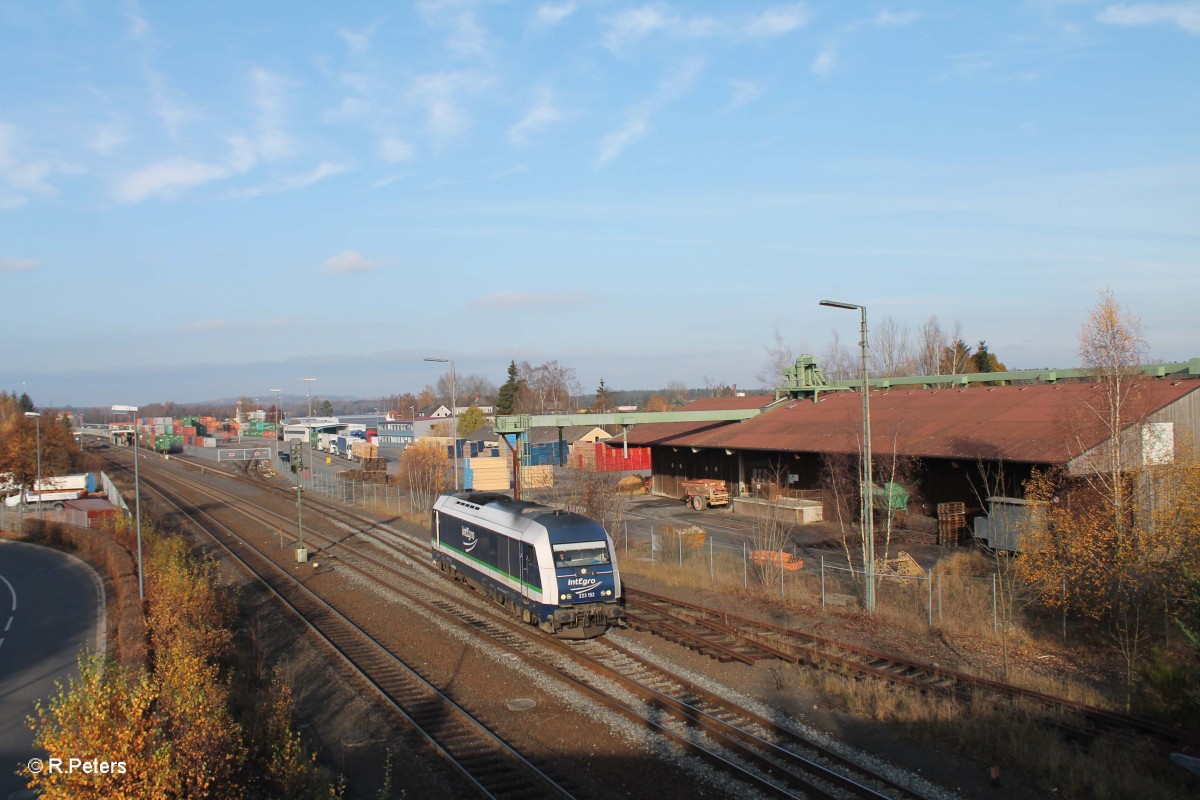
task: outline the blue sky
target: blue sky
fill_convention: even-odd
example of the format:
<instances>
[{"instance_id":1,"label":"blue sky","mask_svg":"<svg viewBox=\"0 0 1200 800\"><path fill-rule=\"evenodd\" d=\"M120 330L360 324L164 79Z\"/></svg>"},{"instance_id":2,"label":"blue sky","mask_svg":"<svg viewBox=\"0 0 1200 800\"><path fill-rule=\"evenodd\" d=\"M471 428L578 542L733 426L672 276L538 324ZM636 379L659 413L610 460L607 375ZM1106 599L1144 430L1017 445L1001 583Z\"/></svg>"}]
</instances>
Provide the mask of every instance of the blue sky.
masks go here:
<instances>
[{"instance_id":1,"label":"blue sky","mask_svg":"<svg viewBox=\"0 0 1200 800\"><path fill-rule=\"evenodd\" d=\"M1194 312L1200 249L1200 2L639 3L436 0L413 3L0 1L0 333L9 344L0 360L0 386L27 390L39 404L148 403L304 391L300 377L316 376L318 394L373 396L418 389L441 374L424 356L455 357L459 371L502 380L509 359L573 366L583 387L656 388L673 379L754 385L776 328L791 343L822 354L836 326L844 343L857 341L856 317L816 305L824 297L868 305L870 315L918 327L930 314L989 346L1009 367L1074 366L1079 325L1106 286L1142 320L1154 360L1200 356Z\"/></svg>"}]
</instances>

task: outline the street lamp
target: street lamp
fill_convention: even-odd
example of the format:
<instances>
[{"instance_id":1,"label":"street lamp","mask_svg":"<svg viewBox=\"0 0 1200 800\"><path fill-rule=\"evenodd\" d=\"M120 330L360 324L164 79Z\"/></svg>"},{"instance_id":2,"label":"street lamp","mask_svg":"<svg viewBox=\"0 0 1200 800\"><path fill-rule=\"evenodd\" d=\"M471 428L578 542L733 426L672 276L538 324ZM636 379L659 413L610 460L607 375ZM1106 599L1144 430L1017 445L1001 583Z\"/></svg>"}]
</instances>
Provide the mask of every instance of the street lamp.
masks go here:
<instances>
[{"instance_id":1,"label":"street lamp","mask_svg":"<svg viewBox=\"0 0 1200 800\"><path fill-rule=\"evenodd\" d=\"M455 361L452 359L428 357L423 360L429 362L446 363L450 364L452 388L452 401L451 414L452 426L451 430L452 436L452 449L455 492L459 491L458 466L458 460L457 455L458 451L456 423L456 378Z\"/></svg>"},{"instance_id":2,"label":"street lamp","mask_svg":"<svg viewBox=\"0 0 1200 800\"><path fill-rule=\"evenodd\" d=\"M135 476L135 505L136 511L135 522L137 534L138 556L139 598L144 601L144 585L142 547L142 531L140 521L140 480L138 464L138 438L136 414L139 410L137 406L125 405L114 405L110 408L115 412L127 412L132 415Z\"/></svg>"},{"instance_id":3,"label":"street lamp","mask_svg":"<svg viewBox=\"0 0 1200 800\"><path fill-rule=\"evenodd\" d=\"M39 520L42 519L43 514L40 494L44 487L42 485L41 462L40 439L40 412L24 412L25 417L30 417L35 418L35 423L37 474L37 484L39 496L38 501L38 514ZM26 498L21 498L23 503Z\"/></svg>"},{"instance_id":4,"label":"street lamp","mask_svg":"<svg viewBox=\"0 0 1200 800\"><path fill-rule=\"evenodd\" d=\"M281 420L281 409L279 403L279 394L283 389L275 388L270 390L275 396L276 424L275 439L275 448L276 460L278 460L279 454L278 444L282 433L280 428Z\"/></svg>"},{"instance_id":5,"label":"street lamp","mask_svg":"<svg viewBox=\"0 0 1200 800\"><path fill-rule=\"evenodd\" d=\"M312 418L311 389L311 383L316 381L318 378L313 378L308 378L300 379L308 384L307 390L308 402L308 417Z\"/></svg>"},{"instance_id":6,"label":"street lamp","mask_svg":"<svg viewBox=\"0 0 1200 800\"><path fill-rule=\"evenodd\" d=\"M860 305L822 299L819 304L823 306L851 310L861 310L861 338L860 342L862 371L863 429L863 452L861 498L861 510L864 545L864 564L866 572L865 597L865 607L869 614L875 611L873 502L872 497L872 467L868 373L868 340L867 307Z\"/></svg>"}]
</instances>

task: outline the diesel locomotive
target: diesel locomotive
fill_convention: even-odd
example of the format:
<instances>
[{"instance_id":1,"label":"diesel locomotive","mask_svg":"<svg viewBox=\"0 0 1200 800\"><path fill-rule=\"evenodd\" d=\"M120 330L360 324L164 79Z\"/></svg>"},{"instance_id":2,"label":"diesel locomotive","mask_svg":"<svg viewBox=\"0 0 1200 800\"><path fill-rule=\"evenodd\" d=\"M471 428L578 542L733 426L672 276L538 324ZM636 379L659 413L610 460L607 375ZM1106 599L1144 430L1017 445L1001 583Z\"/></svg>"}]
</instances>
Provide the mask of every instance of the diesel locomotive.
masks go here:
<instances>
[{"instance_id":1,"label":"diesel locomotive","mask_svg":"<svg viewBox=\"0 0 1200 800\"><path fill-rule=\"evenodd\" d=\"M611 624L623 617L623 593L612 540L601 524L586 517L500 494L470 491L444 494L433 505L431 524L432 558L442 572L475 588L523 619L560 638L575 639L590 638L603 634Z\"/></svg>"}]
</instances>

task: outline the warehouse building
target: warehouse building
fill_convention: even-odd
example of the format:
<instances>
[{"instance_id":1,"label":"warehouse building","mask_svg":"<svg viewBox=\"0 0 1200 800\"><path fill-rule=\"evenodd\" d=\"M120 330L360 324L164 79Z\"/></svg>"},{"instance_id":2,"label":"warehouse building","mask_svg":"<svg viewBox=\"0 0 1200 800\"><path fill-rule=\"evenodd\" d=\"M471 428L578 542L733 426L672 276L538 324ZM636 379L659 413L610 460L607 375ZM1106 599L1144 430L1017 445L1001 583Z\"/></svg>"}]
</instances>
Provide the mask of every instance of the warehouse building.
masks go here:
<instances>
[{"instance_id":1,"label":"warehouse building","mask_svg":"<svg viewBox=\"0 0 1200 800\"><path fill-rule=\"evenodd\" d=\"M1076 475L1095 471L1109 434L1096 410L1104 406L1103 387L1095 382L875 390L870 395L871 438L877 485L884 482L888 464L903 465L922 508L912 509L930 514L939 503L962 502L978 511L987 496L1022 497L1024 482L1035 468L1061 467ZM763 414L738 422L641 424L628 430L628 444L652 448L652 491L661 496L683 498L680 481L699 478L724 479L734 496L803 497L821 489L826 471L840 457L853 460L862 448L862 395L856 391L829 391L807 398L777 400L763 396L701 399L682 410L723 410L763 408ZM1144 378L1135 385L1128 402L1121 439L1128 463L1170 463L1184 454L1195 458L1200 424L1200 379Z\"/></svg>"}]
</instances>

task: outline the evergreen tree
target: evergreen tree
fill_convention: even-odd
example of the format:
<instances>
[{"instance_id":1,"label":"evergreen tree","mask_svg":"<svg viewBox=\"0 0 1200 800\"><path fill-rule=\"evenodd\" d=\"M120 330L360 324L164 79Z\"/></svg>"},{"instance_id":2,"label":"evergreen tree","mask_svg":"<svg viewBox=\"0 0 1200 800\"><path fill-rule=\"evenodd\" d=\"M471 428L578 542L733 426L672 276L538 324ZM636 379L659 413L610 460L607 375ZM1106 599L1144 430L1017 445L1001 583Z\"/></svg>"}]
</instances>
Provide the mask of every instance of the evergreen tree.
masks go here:
<instances>
[{"instance_id":1,"label":"evergreen tree","mask_svg":"<svg viewBox=\"0 0 1200 800\"><path fill-rule=\"evenodd\" d=\"M523 383L518 376L518 369L514 359L508 369L506 382L500 387L496 405L496 415L513 415L517 395Z\"/></svg>"},{"instance_id":2,"label":"evergreen tree","mask_svg":"<svg viewBox=\"0 0 1200 800\"><path fill-rule=\"evenodd\" d=\"M996 356L990 352L985 341L981 340L978 344L978 348L971 356L976 372L982 373L1001 372L1007 371L1007 367L1003 363L999 362Z\"/></svg>"},{"instance_id":3,"label":"evergreen tree","mask_svg":"<svg viewBox=\"0 0 1200 800\"><path fill-rule=\"evenodd\" d=\"M985 341L980 340L976 350L972 357L975 367L976 372L981 373L992 372L992 357Z\"/></svg>"},{"instance_id":4,"label":"evergreen tree","mask_svg":"<svg viewBox=\"0 0 1200 800\"><path fill-rule=\"evenodd\" d=\"M602 377L590 410L596 413L605 413L614 409L612 405L608 390Z\"/></svg>"},{"instance_id":5,"label":"evergreen tree","mask_svg":"<svg viewBox=\"0 0 1200 800\"><path fill-rule=\"evenodd\" d=\"M327 399L322 401L319 410L319 414L326 417L333 416L334 413L332 403Z\"/></svg>"}]
</instances>

